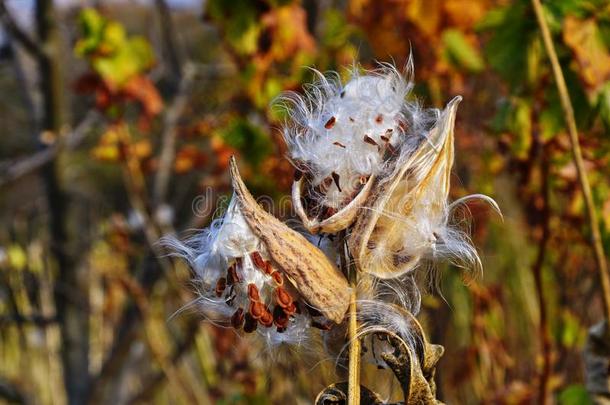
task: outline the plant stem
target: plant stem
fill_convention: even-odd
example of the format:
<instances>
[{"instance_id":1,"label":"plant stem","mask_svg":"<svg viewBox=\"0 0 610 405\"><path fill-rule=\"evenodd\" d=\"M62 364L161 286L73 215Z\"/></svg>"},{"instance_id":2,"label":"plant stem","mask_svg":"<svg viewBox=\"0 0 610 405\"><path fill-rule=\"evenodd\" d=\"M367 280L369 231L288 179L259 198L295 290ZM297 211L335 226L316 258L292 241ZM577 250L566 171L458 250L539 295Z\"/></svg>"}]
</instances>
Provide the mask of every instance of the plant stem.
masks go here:
<instances>
[{"instance_id":1,"label":"plant stem","mask_svg":"<svg viewBox=\"0 0 610 405\"><path fill-rule=\"evenodd\" d=\"M573 109L563 74L552 40L548 26L544 18L542 6L540 0L532 0L533 6L542 35L545 46L552 68L562 107L568 128L569 136L571 144L572 156L577 169L578 177L583 194L589 223L591 230L591 237L601 285L602 287L602 296L604 303L604 315L607 320L610 316L610 275L609 277L600 233L598 220L589 183L587 178L579 142L575 118Z\"/></svg>"},{"instance_id":2,"label":"plant stem","mask_svg":"<svg viewBox=\"0 0 610 405\"><path fill-rule=\"evenodd\" d=\"M344 253L342 257L345 271L346 270L351 289L349 311L348 335L349 343L348 384L348 405L360 405L360 361L361 345L360 341L357 337L357 330L358 326L357 319L357 307L356 303L357 297L357 284L358 282L357 271L351 264L351 257L346 242L344 245Z\"/></svg>"}]
</instances>

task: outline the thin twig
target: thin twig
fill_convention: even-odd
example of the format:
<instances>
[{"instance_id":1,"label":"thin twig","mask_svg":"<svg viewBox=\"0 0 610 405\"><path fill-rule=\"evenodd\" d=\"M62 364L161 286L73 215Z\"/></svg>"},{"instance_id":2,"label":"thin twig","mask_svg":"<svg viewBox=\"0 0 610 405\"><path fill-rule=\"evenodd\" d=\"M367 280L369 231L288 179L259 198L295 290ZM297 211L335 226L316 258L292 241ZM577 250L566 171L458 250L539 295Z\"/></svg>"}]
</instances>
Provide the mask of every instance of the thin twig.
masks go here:
<instances>
[{"instance_id":1,"label":"thin twig","mask_svg":"<svg viewBox=\"0 0 610 405\"><path fill-rule=\"evenodd\" d=\"M583 194L590 228L591 228L591 239L597 264L600 281L602 288L602 298L604 302L604 314L606 319L610 319L610 275L609 277L600 233L598 220L589 183L587 177L579 142L578 135L574 113L569 94L563 74L554 46L548 25L544 17L542 6L540 0L531 0L534 8L545 46L551 64L567 125L571 144L572 156L577 169L578 177Z\"/></svg>"},{"instance_id":2,"label":"thin twig","mask_svg":"<svg viewBox=\"0 0 610 405\"><path fill-rule=\"evenodd\" d=\"M156 174L153 193L156 204L161 204L165 202L169 183L175 158L176 150L177 127L179 119L188 101L188 97L195 77L196 70L193 65L187 63L184 68L181 78L177 93L174 98L172 103L168 108L165 114L164 121L164 131L162 137L162 141L161 152L159 162L159 168Z\"/></svg>"},{"instance_id":3,"label":"thin twig","mask_svg":"<svg viewBox=\"0 0 610 405\"><path fill-rule=\"evenodd\" d=\"M89 132L98 121L99 115L94 111L90 111L76 127L55 144L37 152L29 156L16 161L0 162L0 188L17 180L26 175L40 169L57 157L62 150L72 150L79 146L84 140Z\"/></svg>"}]
</instances>

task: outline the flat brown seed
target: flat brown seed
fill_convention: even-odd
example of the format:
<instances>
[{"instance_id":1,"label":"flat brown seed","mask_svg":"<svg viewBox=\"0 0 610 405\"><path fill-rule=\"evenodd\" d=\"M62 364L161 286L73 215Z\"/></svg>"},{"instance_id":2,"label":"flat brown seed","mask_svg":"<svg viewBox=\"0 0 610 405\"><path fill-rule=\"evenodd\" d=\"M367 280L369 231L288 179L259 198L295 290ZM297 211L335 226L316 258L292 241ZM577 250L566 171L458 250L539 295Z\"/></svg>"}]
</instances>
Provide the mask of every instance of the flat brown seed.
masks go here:
<instances>
[{"instance_id":1,"label":"flat brown seed","mask_svg":"<svg viewBox=\"0 0 610 405\"><path fill-rule=\"evenodd\" d=\"M262 317L265 312L265 307L261 302L255 301L251 301L250 304L249 308L249 312L252 316L252 317L256 319L260 319Z\"/></svg>"},{"instance_id":2,"label":"flat brown seed","mask_svg":"<svg viewBox=\"0 0 610 405\"><path fill-rule=\"evenodd\" d=\"M381 135L380 137L383 141L387 143L388 142L390 141L390 138L386 137L388 136Z\"/></svg>"},{"instance_id":3,"label":"flat brown seed","mask_svg":"<svg viewBox=\"0 0 610 405\"><path fill-rule=\"evenodd\" d=\"M331 129L335 125L336 119L333 115L325 124L324 127L327 129Z\"/></svg>"},{"instance_id":4,"label":"flat brown seed","mask_svg":"<svg viewBox=\"0 0 610 405\"><path fill-rule=\"evenodd\" d=\"M248 296L250 299L251 300L256 302L260 301L260 297L258 289L255 284L251 283L248 286Z\"/></svg>"},{"instance_id":5,"label":"flat brown seed","mask_svg":"<svg viewBox=\"0 0 610 405\"><path fill-rule=\"evenodd\" d=\"M378 146L377 142L369 136L367 135L365 135L363 139L365 143L367 143L371 145Z\"/></svg>"},{"instance_id":6,"label":"flat brown seed","mask_svg":"<svg viewBox=\"0 0 610 405\"><path fill-rule=\"evenodd\" d=\"M333 145L339 146L340 147L345 148L347 147L343 144L337 141L336 141L332 143L334 144Z\"/></svg>"},{"instance_id":7,"label":"flat brown seed","mask_svg":"<svg viewBox=\"0 0 610 405\"><path fill-rule=\"evenodd\" d=\"M412 260L412 256L408 255L404 255L394 254L392 258L394 267L398 267L399 265L403 265L408 263Z\"/></svg>"},{"instance_id":8,"label":"flat brown seed","mask_svg":"<svg viewBox=\"0 0 610 405\"><path fill-rule=\"evenodd\" d=\"M262 257L260 253L257 251L250 253L250 256L255 266L259 269L264 271L265 269L265 261Z\"/></svg>"},{"instance_id":9,"label":"flat brown seed","mask_svg":"<svg viewBox=\"0 0 610 405\"><path fill-rule=\"evenodd\" d=\"M343 192L342 191L340 184L340 175L337 173L333 171L331 174L333 180L339 192Z\"/></svg>"}]
</instances>

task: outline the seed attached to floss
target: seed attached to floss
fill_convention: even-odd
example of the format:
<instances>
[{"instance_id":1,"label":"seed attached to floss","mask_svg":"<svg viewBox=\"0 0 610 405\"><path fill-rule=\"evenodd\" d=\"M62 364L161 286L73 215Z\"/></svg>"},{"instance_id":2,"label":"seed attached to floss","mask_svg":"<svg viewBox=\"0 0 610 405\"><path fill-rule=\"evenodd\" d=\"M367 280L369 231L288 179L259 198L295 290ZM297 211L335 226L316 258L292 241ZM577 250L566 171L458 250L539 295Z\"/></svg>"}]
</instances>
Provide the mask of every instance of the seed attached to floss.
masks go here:
<instances>
[{"instance_id":1,"label":"seed attached to floss","mask_svg":"<svg viewBox=\"0 0 610 405\"><path fill-rule=\"evenodd\" d=\"M375 140L369 136L368 135L364 135L364 139L363 137L364 142L374 146L379 146Z\"/></svg>"},{"instance_id":2,"label":"seed attached to floss","mask_svg":"<svg viewBox=\"0 0 610 405\"><path fill-rule=\"evenodd\" d=\"M336 186L339 191L339 192L343 192L342 191L340 184L340 175L337 173L333 171L331 174L331 175Z\"/></svg>"},{"instance_id":3,"label":"seed attached to floss","mask_svg":"<svg viewBox=\"0 0 610 405\"><path fill-rule=\"evenodd\" d=\"M267 309L263 314L259 320L259 321L262 325L266 327L270 327L273 325L274 321L273 315Z\"/></svg>"},{"instance_id":4,"label":"seed attached to floss","mask_svg":"<svg viewBox=\"0 0 610 405\"><path fill-rule=\"evenodd\" d=\"M234 329L238 330L243 326L244 322L244 313L243 308L239 307L232 316L231 319L231 325L232 325Z\"/></svg>"},{"instance_id":5,"label":"seed attached to floss","mask_svg":"<svg viewBox=\"0 0 610 405\"><path fill-rule=\"evenodd\" d=\"M282 287L281 286L276 288L276 300L278 304L279 305L283 308L287 308L293 302L292 298L288 292Z\"/></svg>"},{"instance_id":6,"label":"seed attached to floss","mask_svg":"<svg viewBox=\"0 0 610 405\"><path fill-rule=\"evenodd\" d=\"M325 123L324 127L327 129L332 129L334 127L336 120L337 119L333 116Z\"/></svg>"},{"instance_id":7,"label":"seed attached to floss","mask_svg":"<svg viewBox=\"0 0 610 405\"><path fill-rule=\"evenodd\" d=\"M266 261L265 264L265 266L264 273L271 276L274 271L270 261Z\"/></svg>"},{"instance_id":8,"label":"seed attached to floss","mask_svg":"<svg viewBox=\"0 0 610 405\"><path fill-rule=\"evenodd\" d=\"M251 301L250 304L249 308L249 312L252 316L253 318L258 320L262 317L265 312L265 307L261 302L255 301Z\"/></svg>"},{"instance_id":9,"label":"seed attached to floss","mask_svg":"<svg viewBox=\"0 0 610 405\"><path fill-rule=\"evenodd\" d=\"M334 144L332 145L338 146L344 148L346 148L346 146L340 142L336 141L332 143Z\"/></svg>"},{"instance_id":10,"label":"seed attached to floss","mask_svg":"<svg viewBox=\"0 0 610 405\"><path fill-rule=\"evenodd\" d=\"M258 289L255 284L251 283L248 286L248 296L250 299L251 300L255 302L259 302L260 301L260 297Z\"/></svg>"},{"instance_id":11,"label":"seed attached to floss","mask_svg":"<svg viewBox=\"0 0 610 405\"><path fill-rule=\"evenodd\" d=\"M216 284L215 291L217 297L221 297L225 290L227 285L227 281L226 278L222 277L220 277L217 282Z\"/></svg>"},{"instance_id":12,"label":"seed attached to floss","mask_svg":"<svg viewBox=\"0 0 610 405\"><path fill-rule=\"evenodd\" d=\"M241 281L235 265L231 265L228 270L227 273L227 280L229 285L232 285L236 283L240 283Z\"/></svg>"},{"instance_id":13,"label":"seed attached to floss","mask_svg":"<svg viewBox=\"0 0 610 405\"><path fill-rule=\"evenodd\" d=\"M279 286L282 286L283 284L283 278L282 274L278 271L273 271L271 274L271 276L276 284Z\"/></svg>"},{"instance_id":14,"label":"seed attached to floss","mask_svg":"<svg viewBox=\"0 0 610 405\"><path fill-rule=\"evenodd\" d=\"M260 253L257 251L250 253L250 257L255 266L261 270L265 271L265 261L262 257Z\"/></svg>"}]
</instances>

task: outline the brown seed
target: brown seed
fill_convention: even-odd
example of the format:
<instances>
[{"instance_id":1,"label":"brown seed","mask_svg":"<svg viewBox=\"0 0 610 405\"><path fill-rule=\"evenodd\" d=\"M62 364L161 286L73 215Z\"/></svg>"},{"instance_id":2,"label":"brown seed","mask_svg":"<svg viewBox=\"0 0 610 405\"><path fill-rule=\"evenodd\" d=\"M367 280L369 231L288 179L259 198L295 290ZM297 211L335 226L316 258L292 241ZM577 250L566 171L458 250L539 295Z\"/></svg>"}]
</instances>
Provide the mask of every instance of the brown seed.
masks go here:
<instances>
[{"instance_id":1,"label":"brown seed","mask_svg":"<svg viewBox=\"0 0 610 405\"><path fill-rule=\"evenodd\" d=\"M284 312L283 308L279 306L275 306L273 313L273 320L275 324L278 328L285 328L288 326L289 320L289 316Z\"/></svg>"},{"instance_id":2,"label":"brown seed","mask_svg":"<svg viewBox=\"0 0 610 405\"><path fill-rule=\"evenodd\" d=\"M336 119L333 115L325 124L324 127L327 129L331 129L335 125Z\"/></svg>"},{"instance_id":3,"label":"brown seed","mask_svg":"<svg viewBox=\"0 0 610 405\"><path fill-rule=\"evenodd\" d=\"M295 304L294 302L287 306L288 307L283 308L285 313L290 316L293 315L298 312L298 308Z\"/></svg>"},{"instance_id":4,"label":"brown seed","mask_svg":"<svg viewBox=\"0 0 610 405\"><path fill-rule=\"evenodd\" d=\"M273 315L267 310L261 317L259 320L259 321L262 325L266 327L270 327L273 325L274 321Z\"/></svg>"},{"instance_id":5,"label":"brown seed","mask_svg":"<svg viewBox=\"0 0 610 405\"><path fill-rule=\"evenodd\" d=\"M367 243L367 248L370 249L375 249L377 245L376 244L373 240L368 240Z\"/></svg>"},{"instance_id":6,"label":"brown seed","mask_svg":"<svg viewBox=\"0 0 610 405\"><path fill-rule=\"evenodd\" d=\"M249 333L250 333L254 332L257 328L257 323L258 323L256 319L254 319L250 313L246 313L244 319L245 321L243 326L244 332Z\"/></svg>"},{"instance_id":7,"label":"brown seed","mask_svg":"<svg viewBox=\"0 0 610 405\"><path fill-rule=\"evenodd\" d=\"M336 186L340 193L342 190L340 186L340 175L337 173L333 171L331 174L333 180Z\"/></svg>"},{"instance_id":8,"label":"brown seed","mask_svg":"<svg viewBox=\"0 0 610 405\"><path fill-rule=\"evenodd\" d=\"M265 264L265 266L264 273L268 275L272 275L273 271L274 271L272 265L270 261L266 261Z\"/></svg>"},{"instance_id":9,"label":"brown seed","mask_svg":"<svg viewBox=\"0 0 610 405\"><path fill-rule=\"evenodd\" d=\"M390 141L390 138L386 137L388 136L381 135L380 137L383 141L387 143L388 142Z\"/></svg>"},{"instance_id":10,"label":"brown seed","mask_svg":"<svg viewBox=\"0 0 610 405\"><path fill-rule=\"evenodd\" d=\"M240 283L241 281L235 265L231 265L227 271L227 284L232 285L236 283Z\"/></svg>"},{"instance_id":11,"label":"brown seed","mask_svg":"<svg viewBox=\"0 0 610 405\"><path fill-rule=\"evenodd\" d=\"M339 146L340 147L345 148L347 147L343 144L337 141L336 141L332 143L334 144L333 145Z\"/></svg>"},{"instance_id":12,"label":"brown seed","mask_svg":"<svg viewBox=\"0 0 610 405\"><path fill-rule=\"evenodd\" d=\"M265 269L265 261L262 257L260 253L257 251L250 253L250 257L254 264L257 268L264 271Z\"/></svg>"},{"instance_id":13,"label":"brown seed","mask_svg":"<svg viewBox=\"0 0 610 405\"><path fill-rule=\"evenodd\" d=\"M392 258L393 260L393 264L396 268L400 265L406 264L410 262L412 260L412 256L408 255L404 255L394 254Z\"/></svg>"},{"instance_id":14,"label":"brown seed","mask_svg":"<svg viewBox=\"0 0 610 405\"><path fill-rule=\"evenodd\" d=\"M376 120L375 118L376 123L381 124L383 121L383 117L380 113L376 118Z\"/></svg>"},{"instance_id":15,"label":"brown seed","mask_svg":"<svg viewBox=\"0 0 610 405\"><path fill-rule=\"evenodd\" d=\"M350 117L349 118L350 122L354 122L355 121L354 118Z\"/></svg>"},{"instance_id":16,"label":"brown seed","mask_svg":"<svg viewBox=\"0 0 610 405\"><path fill-rule=\"evenodd\" d=\"M271 276L275 282L278 286L282 286L283 284L283 278L282 274L278 271L273 271L271 274Z\"/></svg>"},{"instance_id":17,"label":"brown seed","mask_svg":"<svg viewBox=\"0 0 610 405\"><path fill-rule=\"evenodd\" d=\"M251 300L256 302L260 301L260 297L258 289L255 284L251 283L249 284L248 285L248 296L250 299Z\"/></svg>"},{"instance_id":18,"label":"brown seed","mask_svg":"<svg viewBox=\"0 0 610 405\"><path fill-rule=\"evenodd\" d=\"M232 325L234 329L238 330L243 326L244 322L244 313L243 308L239 307L232 316L231 319L231 325Z\"/></svg>"},{"instance_id":19,"label":"brown seed","mask_svg":"<svg viewBox=\"0 0 610 405\"><path fill-rule=\"evenodd\" d=\"M378 146L377 142L369 136L367 135L365 135L363 139L365 143L367 143L371 145Z\"/></svg>"},{"instance_id":20,"label":"brown seed","mask_svg":"<svg viewBox=\"0 0 610 405\"><path fill-rule=\"evenodd\" d=\"M265 307L261 302L257 301L251 301L250 304L249 308L249 312L252 316L252 317L256 319L260 319L266 311Z\"/></svg>"},{"instance_id":21,"label":"brown seed","mask_svg":"<svg viewBox=\"0 0 610 405\"><path fill-rule=\"evenodd\" d=\"M215 291L217 297L221 297L226 288L227 284L227 282L226 278L222 277L220 277L217 281Z\"/></svg>"},{"instance_id":22,"label":"brown seed","mask_svg":"<svg viewBox=\"0 0 610 405\"><path fill-rule=\"evenodd\" d=\"M285 308L292 304L293 300L289 293L282 287L280 286L276 288L276 302L283 308Z\"/></svg>"}]
</instances>

